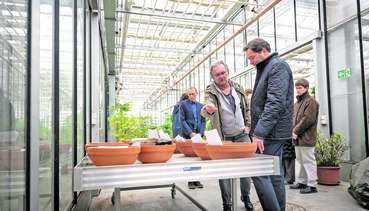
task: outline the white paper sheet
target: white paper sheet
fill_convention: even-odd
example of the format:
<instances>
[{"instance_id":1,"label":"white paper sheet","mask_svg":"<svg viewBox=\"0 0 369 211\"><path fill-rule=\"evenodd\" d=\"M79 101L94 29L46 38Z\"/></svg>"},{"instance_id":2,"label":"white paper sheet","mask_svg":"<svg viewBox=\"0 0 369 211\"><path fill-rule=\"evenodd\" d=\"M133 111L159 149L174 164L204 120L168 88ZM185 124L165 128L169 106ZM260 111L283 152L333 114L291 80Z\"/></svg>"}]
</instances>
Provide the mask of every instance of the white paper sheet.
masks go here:
<instances>
[{"instance_id":1,"label":"white paper sheet","mask_svg":"<svg viewBox=\"0 0 369 211\"><path fill-rule=\"evenodd\" d=\"M197 134L191 138L192 142L195 143L203 143L203 141L200 134Z\"/></svg>"},{"instance_id":2,"label":"white paper sheet","mask_svg":"<svg viewBox=\"0 0 369 211\"><path fill-rule=\"evenodd\" d=\"M208 144L211 145L223 145L223 142L222 142L220 137L216 129L212 129L214 130L206 131L205 132L205 136L206 134Z\"/></svg>"},{"instance_id":3,"label":"white paper sheet","mask_svg":"<svg viewBox=\"0 0 369 211\"><path fill-rule=\"evenodd\" d=\"M171 140L170 136L161 129L159 131L159 135L160 139Z\"/></svg>"},{"instance_id":4,"label":"white paper sheet","mask_svg":"<svg viewBox=\"0 0 369 211\"><path fill-rule=\"evenodd\" d=\"M159 136L156 130L154 129L149 129L148 132L148 138L159 139Z\"/></svg>"},{"instance_id":5,"label":"white paper sheet","mask_svg":"<svg viewBox=\"0 0 369 211\"><path fill-rule=\"evenodd\" d=\"M186 140L184 138L179 135L178 134L175 138L176 141L180 141L184 142Z\"/></svg>"}]
</instances>

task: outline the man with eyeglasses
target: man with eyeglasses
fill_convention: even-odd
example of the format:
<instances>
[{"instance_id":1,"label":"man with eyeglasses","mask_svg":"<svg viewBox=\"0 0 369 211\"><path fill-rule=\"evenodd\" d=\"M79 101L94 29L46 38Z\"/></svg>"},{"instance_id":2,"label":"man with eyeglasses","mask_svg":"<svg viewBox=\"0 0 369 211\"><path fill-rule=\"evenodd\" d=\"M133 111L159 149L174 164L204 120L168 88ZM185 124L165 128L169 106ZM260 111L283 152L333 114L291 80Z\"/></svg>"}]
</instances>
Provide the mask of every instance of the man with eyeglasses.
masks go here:
<instances>
[{"instance_id":1,"label":"man with eyeglasses","mask_svg":"<svg viewBox=\"0 0 369 211\"><path fill-rule=\"evenodd\" d=\"M227 65L222 61L218 61L211 65L210 70L211 76L213 80L207 87L205 91L205 104L202 110L201 114L210 119L213 128L217 130L222 140L227 140L235 142L251 142L248 136L250 123L249 110L246 97L244 93L244 89L238 84L230 80L229 79L229 70ZM232 209L231 192L231 183L230 179L220 179L219 183L221 191L223 203L223 211L229 211ZM253 210L253 206L250 200L249 194L250 192L250 178L240 178L240 184L242 199L243 199L246 210Z\"/></svg>"}]
</instances>

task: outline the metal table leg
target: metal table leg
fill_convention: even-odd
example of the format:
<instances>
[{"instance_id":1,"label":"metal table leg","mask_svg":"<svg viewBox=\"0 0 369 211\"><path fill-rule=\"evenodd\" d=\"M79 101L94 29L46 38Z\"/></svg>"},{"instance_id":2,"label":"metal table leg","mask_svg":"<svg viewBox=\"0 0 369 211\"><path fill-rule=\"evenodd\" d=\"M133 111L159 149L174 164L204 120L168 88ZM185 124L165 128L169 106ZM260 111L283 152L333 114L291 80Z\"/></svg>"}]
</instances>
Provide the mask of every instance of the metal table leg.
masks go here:
<instances>
[{"instance_id":1,"label":"metal table leg","mask_svg":"<svg viewBox=\"0 0 369 211\"><path fill-rule=\"evenodd\" d=\"M121 203L120 192L120 188L114 188L114 207L115 211L120 211L121 209Z\"/></svg>"},{"instance_id":2,"label":"metal table leg","mask_svg":"<svg viewBox=\"0 0 369 211\"><path fill-rule=\"evenodd\" d=\"M232 211L236 211L237 205L237 180L236 178L232 178L231 181L231 188L232 204Z\"/></svg>"}]
</instances>

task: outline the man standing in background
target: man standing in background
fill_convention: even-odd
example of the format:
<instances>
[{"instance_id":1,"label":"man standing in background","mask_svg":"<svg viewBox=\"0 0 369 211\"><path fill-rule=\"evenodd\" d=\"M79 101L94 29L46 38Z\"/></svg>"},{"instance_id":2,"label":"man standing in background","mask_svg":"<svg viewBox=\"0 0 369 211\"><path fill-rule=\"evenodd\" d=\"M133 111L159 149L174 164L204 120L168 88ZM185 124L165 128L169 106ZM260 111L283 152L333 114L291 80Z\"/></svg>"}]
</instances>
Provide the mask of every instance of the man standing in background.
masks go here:
<instances>
[{"instance_id":1,"label":"man standing in background","mask_svg":"<svg viewBox=\"0 0 369 211\"><path fill-rule=\"evenodd\" d=\"M197 89L194 87L192 87L187 90L188 99L181 102L179 111L181 131L181 136L186 139L189 139L197 134L204 135L205 127L205 118L200 115L200 111L203 106L202 104L196 101L197 95ZM188 182L188 187L191 189L199 188L203 188L203 185L198 181Z\"/></svg>"},{"instance_id":2,"label":"man standing in background","mask_svg":"<svg viewBox=\"0 0 369 211\"><path fill-rule=\"evenodd\" d=\"M300 189L300 194L316 193L317 191L316 184L317 186L317 165L315 157L315 145L317 137L317 128L319 105L317 101L308 94L309 82L305 79L301 79L296 81L295 85L297 96L297 101L294 106L294 116L293 139L296 146L296 168L297 176L295 185L290 186L291 189Z\"/></svg>"}]
</instances>

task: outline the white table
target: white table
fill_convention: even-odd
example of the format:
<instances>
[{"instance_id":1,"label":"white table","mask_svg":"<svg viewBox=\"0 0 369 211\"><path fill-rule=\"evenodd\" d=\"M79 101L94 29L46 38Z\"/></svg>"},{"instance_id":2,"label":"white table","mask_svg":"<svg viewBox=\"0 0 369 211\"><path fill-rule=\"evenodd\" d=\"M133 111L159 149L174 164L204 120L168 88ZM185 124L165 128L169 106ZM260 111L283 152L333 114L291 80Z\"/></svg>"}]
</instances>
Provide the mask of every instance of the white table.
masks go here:
<instances>
[{"instance_id":1,"label":"white table","mask_svg":"<svg viewBox=\"0 0 369 211\"><path fill-rule=\"evenodd\" d=\"M254 157L239 159L211 160L204 161L197 157L186 157L182 154L174 154L168 162L155 164L143 164L137 161L135 164L129 165L99 166L92 165L87 157L84 157L80 163L74 168L74 191L84 191L100 189L107 189L114 188L115 206L116 210L120 210L120 190L127 190L166 187L172 187L172 197L174 198L176 188L194 203L198 207L202 210L207 210L203 206L174 184L175 182L184 181L192 181L212 179L232 179L232 201L233 205L237 204L237 192L236 190L237 178L271 175L280 175L280 168L279 159L277 156L261 155L257 155Z\"/></svg>"}]
</instances>

